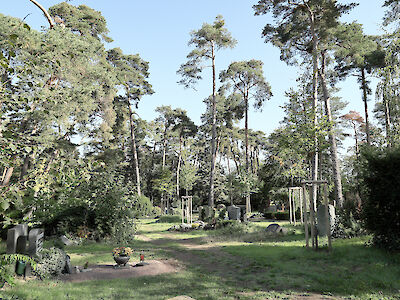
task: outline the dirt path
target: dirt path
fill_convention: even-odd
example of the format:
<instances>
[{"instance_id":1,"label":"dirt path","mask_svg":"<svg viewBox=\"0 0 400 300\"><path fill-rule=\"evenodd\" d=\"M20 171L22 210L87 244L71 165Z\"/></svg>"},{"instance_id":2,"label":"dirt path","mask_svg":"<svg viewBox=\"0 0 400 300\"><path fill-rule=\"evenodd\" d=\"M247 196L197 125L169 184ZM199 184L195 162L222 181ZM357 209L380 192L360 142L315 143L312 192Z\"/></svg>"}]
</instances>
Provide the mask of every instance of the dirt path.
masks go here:
<instances>
[{"instance_id":1,"label":"dirt path","mask_svg":"<svg viewBox=\"0 0 400 300\"><path fill-rule=\"evenodd\" d=\"M108 280L118 278L128 278L146 276L151 276L163 274L168 273L178 272L180 269L177 264L170 260L166 261L150 260L147 265L142 266L138 267L134 267L133 265L127 264L127 266L119 268L115 268L114 265L101 265L91 266L90 271L77 273L73 274L69 274L61 275L59 279L63 281L70 282L81 282L91 280Z\"/></svg>"}]
</instances>

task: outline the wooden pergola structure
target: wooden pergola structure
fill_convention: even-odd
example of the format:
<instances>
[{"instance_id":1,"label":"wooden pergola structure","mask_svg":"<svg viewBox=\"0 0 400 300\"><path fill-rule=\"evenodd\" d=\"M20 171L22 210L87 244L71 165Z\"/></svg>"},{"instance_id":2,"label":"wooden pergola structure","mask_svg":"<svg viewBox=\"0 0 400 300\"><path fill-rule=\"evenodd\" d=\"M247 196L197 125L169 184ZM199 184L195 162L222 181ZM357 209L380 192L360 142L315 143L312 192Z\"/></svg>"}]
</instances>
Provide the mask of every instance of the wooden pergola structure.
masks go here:
<instances>
[{"instance_id":1,"label":"wooden pergola structure","mask_svg":"<svg viewBox=\"0 0 400 300\"><path fill-rule=\"evenodd\" d=\"M289 205L290 211L289 209L290 219L290 224L292 224L296 225L296 202L298 202L298 206L300 209L300 221L302 225L304 220L303 211L303 204L302 204L304 200L303 197L302 187L290 187L288 188L289 196ZM297 199L298 201L295 200Z\"/></svg>"},{"instance_id":2,"label":"wooden pergola structure","mask_svg":"<svg viewBox=\"0 0 400 300\"><path fill-rule=\"evenodd\" d=\"M330 223L328 193L328 182L325 180L306 180L302 182L303 198L305 201L303 201L303 210L305 231L306 245L307 249L309 246L309 239L311 238L312 244L312 249L318 249L318 235L316 231L316 202L314 202L311 193L313 193L313 190L321 186L325 187L323 196L325 208L325 212L326 222L328 228L327 232L328 240L328 249L330 252L332 248L331 237L331 225ZM309 197L310 218L308 218L306 200L307 198L307 189L309 193ZM309 235L308 226L309 222L311 227L311 237Z\"/></svg>"},{"instance_id":3,"label":"wooden pergola structure","mask_svg":"<svg viewBox=\"0 0 400 300\"><path fill-rule=\"evenodd\" d=\"M192 196L182 196L181 199L182 199L181 202L182 220L182 224L184 224L185 223L185 219L186 217L186 222L188 224L192 224L193 222L193 209Z\"/></svg>"}]
</instances>

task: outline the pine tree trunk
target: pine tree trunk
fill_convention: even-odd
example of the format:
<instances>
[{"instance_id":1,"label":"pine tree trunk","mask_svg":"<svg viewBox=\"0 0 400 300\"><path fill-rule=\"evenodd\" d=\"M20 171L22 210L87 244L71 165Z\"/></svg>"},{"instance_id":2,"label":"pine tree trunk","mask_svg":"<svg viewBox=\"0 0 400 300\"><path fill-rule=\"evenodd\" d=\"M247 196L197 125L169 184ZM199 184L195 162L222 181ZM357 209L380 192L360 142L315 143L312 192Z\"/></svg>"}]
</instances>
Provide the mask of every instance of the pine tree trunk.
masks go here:
<instances>
[{"instance_id":1,"label":"pine tree trunk","mask_svg":"<svg viewBox=\"0 0 400 300\"><path fill-rule=\"evenodd\" d=\"M318 101L318 84L317 80L318 72L318 38L315 31L315 23L314 14L310 8L308 12L309 14L309 19L311 31L313 48L312 53L313 70L312 83L312 90L313 88L312 97L312 107L314 128L318 127L317 109ZM312 161L312 180L318 180L318 170L319 166L318 159L318 139L315 133L314 140L314 151ZM312 199L315 206L317 197L317 188L313 184L313 188Z\"/></svg>"},{"instance_id":2,"label":"pine tree trunk","mask_svg":"<svg viewBox=\"0 0 400 300\"><path fill-rule=\"evenodd\" d=\"M211 158L210 181L210 189L208 205L212 207L214 207L214 192L215 194L214 187L215 173L216 151L216 77L215 62L214 49L214 45L212 45L212 68L213 80L212 103L212 130L211 153Z\"/></svg>"},{"instance_id":3,"label":"pine tree trunk","mask_svg":"<svg viewBox=\"0 0 400 300\"><path fill-rule=\"evenodd\" d=\"M10 167L10 169L9 167L5 173L5 175L3 180L0 186L4 187L5 186L9 185L14 169L14 167Z\"/></svg>"},{"instance_id":4,"label":"pine tree trunk","mask_svg":"<svg viewBox=\"0 0 400 300\"><path fill-rule=\"evenodd\" d=\"M339 162L337 146L336 140L335 127L332 116L330 102L330 97L326 82L325 73L325 57L323 52L322 61L322 69L319 73L323 92L323 96L325 104L326 115L331 126L329 129L329 136L331 155L333 174L333 178L335 186L335 196L338 207L343 207L343 202L342 187L340 166Z\"/></svg>"},{"instance_id":5,"label":"pine tree trunk","mask_svg":"<svg viewBox=\"0 0 400 300\"><path fill-rule=\"evenodd\" d=\"M387 143L390 148L391 145L391 129L390 112L389 105L386 92L386 85L385 85L383 93L383 100L385 116L385 121L386 139Z\"/></svg>"},{"instance_id":6,"label":"pine tree trunk","mask_svg":"<svg viewBox=\"0 0 400 300\"><path fill-rule=\"evenodd\" d=\"M28 171L29 166L30 158L29 154L25 156L22 167L21 166L20 180L22 180L26 175Z\"/></svg>"},{"instance_id":7,"label":"pine tree trunk","mask_svg":"<svg viewBox=\"0 0 400 300\"><path fill-rule=\"evenodd\" d=\"M134 159L134 167L136 172L137 192L140 197L141 195L140 178L139 165L138 160L136 143L135 138L135 128L133 120L133 114L132 109L130 105L130 103L128 103L129 111L130 128L131 134L132 152Z\"/></svg>"},{"instance_id":8,"label":"pine tree trunk","mask_svg":"<svg viewBox=\"0 0 400 300\"><path fill-rule=\"evenodd\" d=\"M179 150L177 167L176 178L176 188L177 200L179 200L180 192L179 178L180 176L180 169L182 157L182 139L180 136L179 141Z\"/></svg>"},{"instance_id":9,"label":"pine tree trunk","mask_svg":"<svg viewBox=\"0 0 400 300\"><path fill-rule=\"evenodd\" d=\"M365 113L366 132L367 142L368 145L371 145L370 135L369 120L368 114L367 93L367 84L365 74L365 68L361 68L361 78L362 82L363 98Z\"/></svg>"}]
</instances>

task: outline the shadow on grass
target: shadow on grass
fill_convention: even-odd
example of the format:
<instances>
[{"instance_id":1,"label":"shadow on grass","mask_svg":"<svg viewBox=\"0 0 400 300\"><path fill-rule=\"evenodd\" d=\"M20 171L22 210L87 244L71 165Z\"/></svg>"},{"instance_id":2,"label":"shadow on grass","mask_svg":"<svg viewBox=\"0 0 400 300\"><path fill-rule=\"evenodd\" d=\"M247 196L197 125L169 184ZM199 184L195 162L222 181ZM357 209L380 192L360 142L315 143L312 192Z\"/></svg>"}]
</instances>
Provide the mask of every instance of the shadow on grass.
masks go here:
<instances>
[{"instance_id":1,"label":"shadow on grass","mask_svg":"<svg viewBox=\"0 0 400 300\"><path fill-rule=\"evenodd\" d=\"M332 254L325 251L313 251L304 247L274 244L234 246L227 246L223 250L232 255L247 258L250 262L249 266L237 270L240 276L261 285L265 284L268 289L306 291L339 295L353 295L358 296L370 294L375 294L400 297L400 255L389 254L379 249L365 247L360 240L339 240L334 242Z\"/></svg>"},{"instance_id":2,"label":"shadow on grass","mask_svg":"<svg viewBox=\"0 0 400 300\"><path fill-rule=\"evenodd\" d=\"M149 299L153 300L171 298L180 295L187 295L199 300L202 299L234 299L235 291L230 287L218 281L219 278L199 273L187 272L176 273L156 276L125 279L118 279L108 280L106 286L104 281L88 281L80 283L59 283L55 284L51 282L35 283L30 283L20 286L12 292L7 290L4 294L18 296L18 299L77 299L81 300L86 299Z\"/></svg>"}]
</instances>

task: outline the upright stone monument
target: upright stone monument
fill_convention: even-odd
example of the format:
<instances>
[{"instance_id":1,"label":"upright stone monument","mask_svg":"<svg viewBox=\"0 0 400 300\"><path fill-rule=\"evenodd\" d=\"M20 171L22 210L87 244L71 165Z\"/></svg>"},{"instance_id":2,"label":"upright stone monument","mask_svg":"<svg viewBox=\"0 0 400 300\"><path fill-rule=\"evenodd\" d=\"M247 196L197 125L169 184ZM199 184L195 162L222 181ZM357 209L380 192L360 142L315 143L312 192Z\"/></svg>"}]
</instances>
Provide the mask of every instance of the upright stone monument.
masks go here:
<instances>
[{"instance_id":1,"label":"upright stone monument","mask_svg":"<svg viewBox=\"0 0 400 300\"><path fill-rule=\"evenodd\" d=\"M28 235L28 225L26 224L20 224L13 227L14 228L8 230L7 235L7 246L6 253L9 254L14 254L16 253L21 254L25 254L26 252L27 241Z\"/></svg>"},{"instance_id":2,"label":"upright stone monument","mask_svg":"<svg viewBox=\"0 0 400 300\"><path fill-rule=\"evenodd\" d=\"M235 220L239 221L241 217L241 208L234 205L227 207L228 216L229 220Z\"/></svg>"},{"instance_id":3,"label":"upright stone monument","mask_svg":"<svg viewBox=\"0 0 400 300\"><path fill-rule=\"evenodd\" d=\"M8 230L7 235L7 247L6 254L23 254L28 255L32 257L38 257L40 251L43 247L44 231L43 229L33 229L28 233L28 224L20 224ZM24 276L31 276L32 269L30 264L27 262L25 269ZM29 245L27 249L27 243L29 240Z\"/></svg>"},{"instance_id":4,"label":"upright stone monument","mask_svg":"<svg viewBox=\"0 0 400 300\"><path fill-rule=\"evenodd\" d=\"M43 248L44 230L42 229L32 229L29 233L29 243L28 254L31 256L37 256L39 251Z\"/></svg>"},{"instance_id":5,"label":"upright stone monument","mask_svg":"<svg viewBox=\"0 0 400 300\"><path fill-rule=\"evenodd\" d=\"M325 205L319 205L317 209L317 225L318 235L321 236L327 236L328 234L329 227L327 222L328 218L326 218L326 214ZM332 205L328 205L328 209L330 226L330 230L331 234L333 233L335 222L335 207Z\"/></svg>"}]
</instances>

